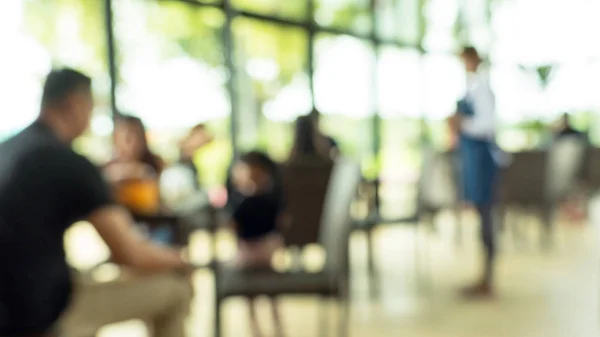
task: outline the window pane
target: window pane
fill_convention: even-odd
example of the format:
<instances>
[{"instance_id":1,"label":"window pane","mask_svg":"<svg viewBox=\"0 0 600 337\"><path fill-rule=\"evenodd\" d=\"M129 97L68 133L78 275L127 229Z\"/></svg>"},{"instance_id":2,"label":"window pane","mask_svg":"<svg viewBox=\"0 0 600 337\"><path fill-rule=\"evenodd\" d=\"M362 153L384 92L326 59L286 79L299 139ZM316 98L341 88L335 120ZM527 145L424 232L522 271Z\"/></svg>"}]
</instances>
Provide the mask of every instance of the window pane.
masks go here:
<instances>
[{"instance_id":1,"label":"window pane","mask_svg":"<svg viewBox=\"0 0 600 337\"><path fill-rule=\"evenodd\" d=\"M355 118L367 117L373 114L373 103L374 99L373 86L373 71L375 59L372 47L363 41L351 37L345 36L319 35L316 42L315 53L315 96L317 108L325 114L338 114Z\"/></svg>"},{"instance_id":2,"label":"window pane","mask_svg":"<svg viewBox=\"0 0 600 337\"><path fill-rule=\"evenodd\" d=\"M571 112L600 110L600 102L598 90L600 89L600 62L582 62L580 63L571 63L556 67L544 92L545 99L554 116L567 111Z\"/></svg>"},{"instance_id":3,"label":"window pane","mask_svg":"<svg viewBox=\"0 0 600 337\"><path fill-rule=\"evenodd\" d=\"M496 98L497 115L500 122L504 124L514 124L541 117L546 113L545 104L542 94L542 88L537 74L534 69L528 70L519 68L515 66L498 64L491 67L491 77L492 85Z\"/></svg>"},{"instance_id":4,"label":"window pane","mask_svg":"<svg viewBox=\"0 0 600 337\"><path fill-rule=\"evenodd\" d=\"M362 33L367 33L371 31L372 25L369 12L369 4L370 0L316 0L316 8L315 19L318 24L322 26L330 27Z\"/></svg>"},{"instance_id":5,"label":"window pane","mask_svg":"<svg viewBox=\"0 0 600 337\"><path fill-rule=\"evenodd\" d=\"M402 49L391 47L382 47L380 53L378 67L378 98L380 115L384 118L391 118L403 116L419 117L421 115L422 95L422 78L423 72L421 64L421 58L418 51L409 49Z\"/></svg>"},{"instance_id":6,"label":"window pane","mask_svg":"<svg viewBox=\"0 0 600 337\"><path fill-rule=\"evenodd\" d=\"M337 140L346 154L364 157L371 154L372 145L371 118L375 110L375 96L373 91L375 58L372 47L363 41L347 36L321 35L317 37L315 52L315 96L317 109L323 114L322 123L323 129Z\"/></svg>"},{"instance_id":7,"label":"window pane","mask_svg":"<svg viewBox=\"0 0 600 337\"><path fill-rule=\"evenodd\" d=\"M392 218L413 216L416 210L417 190L417 182L420 174L421 156L421 146L422 122L416 118L401 117L403 118L386 119L382 121L380 130L381 138L381 147L379 155L380 169L380 177L382 184L380 195L383 201L382 212L384 217Z\"/></svg>"},{"instance_id":8,"label":"window pane","mask_svg":"<svg viewBox=\"0 0 600 337\"><path fill-rule=\"evenodd\" d=\"M386 39L393 39L411 46L417 46L419 43L419 22L421 15L420 4L420 0L380 0L377 3L378 28L377 26L378 35Z\"/></svg>"},{"instance_id":9,"label":"window pane","mask_svg":"<svg viewBox=\"0 0 600 337\"><path fill-rule=\"evenodd\" d=\"M308 42L307 32L302 29L276 25L254 20L241 18L234 21L233 27L236 49L236 62L238 69L239 119L238 129L239 143L243 150L249 150L257 146L266 150L277 159L283 159L287 157L291 145L292 135L291 123L299 116L307 114L312 109L309 79L306 71Z\"/></svg>"},{"instance_id":10,"label":"window pane","mask_svg":"<svg viewBox=\"0 0 600 337\"><path fill-rule=\"evenodd\" d=\"M426 26L425 35L423 43L424 47L427 51L438 52L452 52L457 48L458 44L456 35L457 31L456 26L458 15L458 11L459 7L458 0L427 0L424 10L425 12Z\"/></svg>"},{"instance_id":11,"label":"window pane","mask_svg":"<svg viewBox=\"0 0 600 337\"><path fill-rule=\"evenodd\" d=\"M307 0L287 0L283 1L279 0L232 0L232 5L238 9L264 14L303 20L307 17Z\"/></svg>"},{"instance_id":12,"label":"window pane","mask_svg":"<svg viewBox=\"0 0 600 337\"><path fill-rule=\"evenodd\" d=\"M451 55L443 54L426 54L424 57L424 87L423 106L425 116L429 119L442 119L454 113L456 107L456 103L465 93L465 86L466 82L464 68L462 64L458 58Z\"/></svg>"},{"instance_id":13,"label":"window pane","mask_svg":"<svg viewBox=\"0 0 600 337\"><path fill-rule=\"evenodd\" d=\"M490 1L488 0L465 0L461 9L461 21L463 22L464 28L463 34L459 37L465 42L476 47L480 53L487 54L489 50L491 40L491 32L489 22L488 8Z\"/></svg>"},{"instance_id":14,"label":"window pane","mask_svg":"<svg viewBox=\"0 0 600 337\"><path fill-rule=\"evenodd\" d=\"M198 160L202 177L209 183L224 181L225 170L231 158L229 127L230 104L225 88L227 73L223 65L223 55L221 37L224 17L221 11L210 8L203 8L175 2L152 2L141 0L123 0L114 2L115 22L115 32L118 42L120 79L117 90L118 106L122 112L137 115L143 119L149 131L149 140L153 149L168 161L176 160L179 153L177 148L178 140L194 125L205 122L216 135L216 141L208 148L200 153Z\"/></svg>"},{"instance_id":15,"label":"window pane","mask_svg":"<svg viewBox=\"0 0 600 337\"><path fill-rule=\"evenodd\" d=\"M419 174L420 162L420 152L422 99L422 81L423 69L419 52L414 50L391 47L381 47L378 68L378 84L379 92L378 103L382 122L380 126L381 146L379 155L380 175L382 182L381 196L383 201L382 210L386 217L400 217L413 215L416 209L416 182Z\"/></svg>"},{"instance_id":16,"label":"window pane","mask_svg":"<svg viewBox=\"0 0 600 337\"><path fill-rule=\"evenodd\" d=\"M553 64L564 62L582 62L586 59L600 55L600 46L597 42L597 33L600 29L600 22L597 18L600 14L600 4L596 1L579 0L567 1L519 0L520 1L498 2L493 11L493 27L495 40L492 54L496 60L531 65ZM543 15L540 14L540 8L543 8Z\"/></svg>"},{"instance_id":17,"label":"window pane","mask_svg":"<svg viewBox=\"0 0 600 337\"><path fill-rule=\"evenodd\" d=\"M103 24L104 20L101 2L89 1L62 0L49 3L44 0L31 0L27 1L0 1L0 45L12 47L5 48L0 55L0 91L12 94L0 96L0 111L5 111L1 118L0 127L0 139L18 131L33 121L38 115L44 77L54 67L71 67L80 70L93 77L96 106L90 131L75 144L77 149L89 154L95 160L105 160L110 153L110 144L108 140L112 127L109 109L109 93L110 81L107 75L105 39Z\"/></svg>"}]
</instances>

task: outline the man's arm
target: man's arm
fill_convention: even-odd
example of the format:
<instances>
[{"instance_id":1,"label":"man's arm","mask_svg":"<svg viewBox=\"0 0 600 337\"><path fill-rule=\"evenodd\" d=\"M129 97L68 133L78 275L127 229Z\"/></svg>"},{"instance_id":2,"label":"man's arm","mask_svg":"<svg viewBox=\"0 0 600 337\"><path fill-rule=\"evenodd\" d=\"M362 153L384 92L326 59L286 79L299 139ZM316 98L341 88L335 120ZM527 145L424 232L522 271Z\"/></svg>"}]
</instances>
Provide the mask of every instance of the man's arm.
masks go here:
<instances>
[{"instance_id":1,"label":"man's arm","mask_svg":"<svg viewBox=\"0 0 600 337\"><path fill-rule=\"evenodd\" d=\"M132 226L133 220L131 216L126 210L119 206L105 206L93 211L88 217L88 219L108 246L111 252L114 262L147 272L157 272L185 268L187 264L183 260L179 251L157 245L142 239L132 230Z\"/></svg>"},{"instance_id":2,"label":"man's arm","mask_svg":"<svg viewBox=\"0 0 600 337\"><path fill-rule=\"evenodd\" d=\"M114 204L109 187L98 169L85 158L66 154L61 161L55 161L57 171L64 186L72 219L89 220L109 247L115 262L135 268L141 271L152 272L157 272L182 268L186 266L179 251L159 246L147 241L142 240L133 229L133 220L130 214L123 208Z\"/></svg>"}]
</instances>

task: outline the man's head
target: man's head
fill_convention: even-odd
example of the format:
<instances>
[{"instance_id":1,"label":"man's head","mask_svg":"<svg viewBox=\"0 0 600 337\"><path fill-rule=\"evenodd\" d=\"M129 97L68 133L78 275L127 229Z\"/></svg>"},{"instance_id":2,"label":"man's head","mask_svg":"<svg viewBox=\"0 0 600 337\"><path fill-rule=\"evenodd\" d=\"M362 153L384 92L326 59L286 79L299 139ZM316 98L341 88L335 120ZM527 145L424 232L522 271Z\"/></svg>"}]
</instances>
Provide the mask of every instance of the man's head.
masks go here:
<instances>
[{"instance_id":1,"label":"man's head","mask_svg":"<svg viewBox=\"0 0 600 337\"><path fill-rule=\"evenodd\" d=\"M475 47L467 46L462 49L460 56L465 66L465 68L468 73L472 73L477 72L477 70L482 61L481 57Z\"/></svg>"},{"instance_id":2,"label":"man's head","mask_svg":"<svg viewBox=\"0 0 600 337\"><path fill-rule=\"evenodd\" d=\"M79 136L87 129L90 121L93 107L93 101L91 89L92 81L89 77L77 71L66 68L51 71L47 76L43 89L41 113L41 117L45 118L49 118L62 121L64 131L69 133L72 138Z\"/></svg>"}]
</instances>

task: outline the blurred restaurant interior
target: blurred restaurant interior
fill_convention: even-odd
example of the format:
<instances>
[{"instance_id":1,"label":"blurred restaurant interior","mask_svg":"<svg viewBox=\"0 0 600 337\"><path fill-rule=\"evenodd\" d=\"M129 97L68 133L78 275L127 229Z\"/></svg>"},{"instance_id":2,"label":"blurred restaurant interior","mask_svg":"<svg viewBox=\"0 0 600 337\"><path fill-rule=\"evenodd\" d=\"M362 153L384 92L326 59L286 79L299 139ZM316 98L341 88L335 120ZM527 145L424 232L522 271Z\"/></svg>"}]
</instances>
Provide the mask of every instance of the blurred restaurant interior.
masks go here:
<instances>
[{"instance_id":1,"label":"blurred restaurant interior","mask_svg":"<svg viewBox=\"0 0 600 337\"><path fill-rule=\"evenodd\" d=\"M349 336L490 337L583 337L599 335L599 285L595 195L600 185L596 164L600 165L600 21L600 0L1 0L0 9L0 140L7 139L37 119L44 78L52 68L72 67L92 77L95 108L89 130L73 144L74 149L100 166L112 159L114 119L121 113L139 117L145 125L150 149L169 165L179 159L181 140L194 125L203 124L213 139L194 154L193 161L206 205L187 215L159 218L158 223L187 223L183 243L191 260L201 266L194 275L195 297L187 326L190 336L213 336L215 316L223 300L223 336L251 336L244 301L236 292L221 294L214 260L224 260L235 254L235 236L219 226L231 159L253 149L262 151L278 162L286 162L293 146L295 123L300 116L317 115L322 132L335 140L343 157L359 162L362 179L351 208L354 227L349 237ZM480 249L475 215L460 204L452 154L452 135L447 122L467 88L460 50L465 44L474 46L482 54L496 100L497 145L512 156L512 165L504 169L500 186L502 223L499 236L498 298L488 302L463 302L457 294L460 286L476 274ZM333 301L321 296L284 296L281 309L287 337L333 336L336 317ZM69 263L81 271L93 270L96 283L117 277L119 268L105 262L110 254L90 225L82 221L68 230L65 241ZM555 145L555 130L566 113L574 130L586 135L585 147L575 154ZM319 239L301 252L306 271L327 269L328 240ZM142 323L134 320L108 326L98 333L99 337L149 336ZM281 273L294 268L294 250L277 253L273 268ZM573 220L563 206L568 198L586 206L584 219ZM333 311L328 331L319 325L328 310ZM266 302L259 302L261 320ZM180 194L171 204L180 204Z\"/></svg>"}]
</instances>

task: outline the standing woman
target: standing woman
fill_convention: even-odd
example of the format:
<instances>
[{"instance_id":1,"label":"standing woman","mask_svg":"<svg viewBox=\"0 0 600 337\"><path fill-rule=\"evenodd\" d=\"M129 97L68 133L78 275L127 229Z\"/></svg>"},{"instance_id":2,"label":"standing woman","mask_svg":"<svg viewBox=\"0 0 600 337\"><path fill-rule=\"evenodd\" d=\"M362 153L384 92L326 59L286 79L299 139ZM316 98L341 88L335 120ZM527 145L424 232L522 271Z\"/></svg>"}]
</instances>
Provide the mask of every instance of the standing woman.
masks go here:
<instances>
[{"instance_id":1,"label":"standing woman","mask_svg":"<svg viewBox=\"0 0 600 337\"><path fill-rule=\"evenodd\" d=\"M484 269L481 280L464 291L466 296L488 296L493 295L493 275L496 250L495 243L495 231L492 218L495 193L494 194L498 168L494 157L496 149L495 142L496 123L495 118L495 98L490 86L488 75L480 69L482 60L476 49L472 47L465 47L461 53L461 57L467 71L467 88L465 97L458 102L456 114L450 120L451 126L458 135L459 143L459 150L462 167L463 193L464 201L474 206L481 220L481 237L485 252Z\"/></svg>"}]
</instances>

